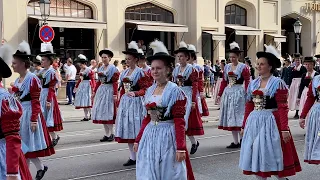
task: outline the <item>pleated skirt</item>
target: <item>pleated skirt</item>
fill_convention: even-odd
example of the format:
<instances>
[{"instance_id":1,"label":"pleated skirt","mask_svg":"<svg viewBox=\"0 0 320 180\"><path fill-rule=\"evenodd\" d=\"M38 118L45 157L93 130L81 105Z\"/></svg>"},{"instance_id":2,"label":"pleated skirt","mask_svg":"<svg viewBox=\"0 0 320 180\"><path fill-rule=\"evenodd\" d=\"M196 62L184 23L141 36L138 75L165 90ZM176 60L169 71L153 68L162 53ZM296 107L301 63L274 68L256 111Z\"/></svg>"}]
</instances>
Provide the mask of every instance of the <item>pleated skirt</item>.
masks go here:
<instances>
[{"instance_id":1,"label":"pleated skirt","mask_svg":"<svg viewBox=\"0 0 320 180\"><path fill-rule=\"evenodd\" d=\"M91 108L92 106L92 98L91 100L92 92L92 88L90 82L90 80L84 80L82 81L81 81L77 89L75 96L74 105L76 109L87 108Z\"/></svg>"}]
</instances>

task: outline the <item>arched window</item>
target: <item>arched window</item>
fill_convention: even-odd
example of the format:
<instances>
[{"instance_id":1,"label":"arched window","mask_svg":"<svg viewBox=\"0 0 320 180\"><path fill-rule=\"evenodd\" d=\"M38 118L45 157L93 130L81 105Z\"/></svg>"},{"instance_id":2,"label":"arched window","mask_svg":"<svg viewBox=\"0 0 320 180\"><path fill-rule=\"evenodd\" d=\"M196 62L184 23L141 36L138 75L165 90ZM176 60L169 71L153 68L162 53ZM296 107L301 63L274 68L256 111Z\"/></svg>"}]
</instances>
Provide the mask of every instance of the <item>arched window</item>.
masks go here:
<instances>
[{"instance_id":1,"label":"arched window","mask_svg":"<svg viewBox=\"0 0 320 180\"><path fill-rule=\"evenodd\" d=\"M233 4L225 7L225 24L234 24L244 26L248 25L247 24L247 13L246 9L243 8L237 5Z\"/></svg>"},{"instance_id":2,"label":"arched window","mask_svg":"<svg viewBox=\"0 0 320 180\"><path fill-rule=\"evenodd\" d=\"M127 8L125 12L125 19L130 20L153 21L169 23L174 23L173 13L160 7L155 5L151 3L146 3L144 4L143 4Z\"/></svg>"},{"instance_id":3,"label":"arched window","mask_svg":"<svg viewBox=\"0 0 320 180\"><path fill-rule=\"evenodd\" d=\"M51 0L50 9L50 16L69 17L76 18L80 18L93 19L93 12L91 7L75 0ZM41 15L40 10L39 2L30 1L28 4L28 14L35 15Z\"/></svg>"}]
</instances>

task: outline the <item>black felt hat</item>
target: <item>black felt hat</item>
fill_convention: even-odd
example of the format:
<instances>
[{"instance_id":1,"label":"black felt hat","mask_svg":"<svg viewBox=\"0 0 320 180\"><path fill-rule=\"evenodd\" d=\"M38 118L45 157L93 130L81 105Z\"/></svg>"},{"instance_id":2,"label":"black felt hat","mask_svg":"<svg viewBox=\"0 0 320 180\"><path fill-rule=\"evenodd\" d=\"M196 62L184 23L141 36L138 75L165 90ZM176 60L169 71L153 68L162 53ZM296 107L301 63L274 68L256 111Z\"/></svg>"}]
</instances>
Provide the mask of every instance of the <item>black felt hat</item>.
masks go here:
<instances>
[{"instance_id":1,"label":"black felt hat","mask_svg":"<svg viewBox=\"0 0 320 180\"><path fill-rule=\"evenodd\" d=\"M88 61L87 57L85 55L81 54L79 54L77 58L76 62L81 63L87 63Z\"/></svg>"},{"instance_id":2,"label":"black felt hat","mask_svg":"<svg viewBox=\"0 0 320 180\"><path fill-rule=\"evenodd\" d=\"M122 51L122 53L127 55L128 54L133 56L137 58L141 57L140 56L140 53L138 51L139 48L137 43L135 42L137 41L131 41L128 45L128 49L126 51Z\"/></svg>"},{"instance_id":3,"label":"black felt hat","mask_svg":"<svg viewBox=\"0 0 320 180\"><path fill-rule=\"evenodd\" d=\"M316 61L315 57L309 56L305 57L304 56L304 61L302 62L311 62L315 64L316 62Z\"/></svg>"},{"instance_id":4,"label":"black felt hat","mask_svg":"<svg viewBox=\"0 0 320 180\"><path fill-rule=\"evenodd\" d=\"M138 49L139 57L140 60L145 60L146 59L146 55L145 57L144 53L142 49Z\"/></svg>"},{"instance_id":5,"label":"black felt hat","mask_svg":"<svg viewBox=\"0 0 320 180\"><path fill-rule=\"evenodd\" d=\"M190 49L189 51L188 46L184 41L181 41L179 45L179 48L173 52L175 53L173 54L177 54L181 52L186 53L190 53Z\"/></svg>"},{"instance_id":6,"label":"black felt hat","mask_svg":"<svg viewBox=\"0 0 320 180\"><path fill-rule=\"evenodd\" d=\"M313 57L320 58L320 54L318 54Z\"/></svg>"},{"instance_id":7,"label":"black felt hat","mask_svg":"<svg viewBox=\"0 0 320 180\"><path fill-rule=\"evenodd\" d=\"M239 44L235 42L234 42L230 44L230 49L227 51L230 53L242 53L243 51L242 49L241 51Z\"/></svg>"},{"instance_id":8,"label":"black felt hat","mask_svg":"<svg viewBox=\"0 0 320 180\"><path fill-rule=\"evenodd\" d=\"M36 56L33 60L33 63L40 64L41 64L41 60L42 60L40 55Z\"/></svg>"},{"instance_id":9,"label":"black felt hat","mask_svg":"<svg viewBox=\"0 0 320 180\"><path fill-rule=\"evenodd\" d=\"M10 66L12 58L12 49L9 45L5 44L0 47L0 73L2 78L9 78L12 74L12 72L9 66Z\"/></svg>"},{"instance_id":10,"label":"black felt hat","mask_svg":"<svg viewBox=\"0 0 320 180\"><path fill-rule=\"evenodd\" d=\"M13 55L13 57L16 57L24 61L30 61L33 56L31 53L30 45L25 41L24 41L20 43L17 50Z\"/></svg>"},{"instance_id":11,"label":"black felt hat","mask_svg":"<svg viewBox=\"0 0 320 180\"><path fill-rule=\"evenodd\" d=\"M267 46L266 44L265 47L265 51L261 51L256 53L257 58L265 57L265 58L269 60L269 62L274 66L272 67L277 68L281 67L281 64L280 55L275 48L271 45Z\"/></svg>"},{"instance_id":12,"label":"black felt hat","mask_svg":"<svg viewBox=\"0 0 320 180\"><path fill-rule=\"evenodd\" d=\"M294 55L293 53L293 58L302 58L302 55L299 53L295 53Z\"/></svg>"},{"instance_id":13,"label":"black felt hat","mask_svg":"<svg viewBox=\"0 0 320 180\"><path fill-rule=\"evenodd\" d=\"M169 54L167 49L163 43L163 42L156 40L150 44L150 46L153 50L153 55L148 57L147 60L150 64L153 60L162 60L166 61L170 64L173 65L175 61L175 57L174 57L170 55Z\"/></svg>"},{"instance_id":14,"label":"black felt hat","mask_svg":"<svg viewBox=\"0 0 320 180\"><path fill-rule=\"evenodd\" d=\"M102 55L103 54L109 55L112 59L114 55L113 52L109 49L103 49L105 50L101 50L99 53L100 58Z\"/></svg>"}]
</instances>

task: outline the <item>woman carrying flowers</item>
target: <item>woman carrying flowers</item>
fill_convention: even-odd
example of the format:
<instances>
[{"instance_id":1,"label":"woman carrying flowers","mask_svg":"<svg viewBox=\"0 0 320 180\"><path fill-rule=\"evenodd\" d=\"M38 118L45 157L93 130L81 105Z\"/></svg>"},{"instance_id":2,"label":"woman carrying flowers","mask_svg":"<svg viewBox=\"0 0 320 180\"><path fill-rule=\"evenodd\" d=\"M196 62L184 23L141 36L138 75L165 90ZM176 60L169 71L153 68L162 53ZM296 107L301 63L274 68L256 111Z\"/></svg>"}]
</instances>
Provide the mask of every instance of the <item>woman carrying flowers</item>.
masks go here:
<instances>
[{"instance_id":1,"label":"woman carrying flowers","mask_svg":"<svg viewBox=\"0 0 320 180\"><path fill-rule=\"evenodd\" d=\"M152 80L146 75L142 69L137 66L137 63L141 55L138 51L138 47L137 42L133 41L128 44L128 50L123 52L126 56L126 63L129 68L123 71L120 76L120 85L121 89L120 94L120 100L116 118L116 127L115 140L119 143L128 143L130 153L130 157L128 161L122 165L127 166L136 165L136 154L133 150L133 146L136 138L140 130L141 125L144 117L146 113L143 105L142 98L145 94L145 90L152 85Z\"/></svg>"},{"instance_id":2,"label":"woman carrying flowers","mask_svg":"<svg viewBox=\"0 0 320 180\"><path fill-rule=\"evenodd\" d=\"M241 147L239 167L242 169L245 175L256 175L257 179L264 180L273 175L280 180L285 180L285 177L292 176L301 171L301 167L288 124L288 102L287 104L288 90L284 81L272 75L276 68L281 66L280 56L276 49L272 46L265 46L266 48L265 52L257 52L257 70L260 76L249 84L247 95L247 101L245 107L245 113L241 135L244 131Z\"/></svg>"},{"instance_id":3,"label":"woman carrying flowers","mask_svg":"<svg viewBox=\"0 0 320 180\"><path fill-rule=\"evenodd\" d=\"M155 83L146 91L145 98L145 102L147 111L147 115L143 121L140 132L136 139L134 148L138 153L136 176L137 180L193 180L194 178L186 147L185 132L185 123L184 116L187 99L184 93L176 84L169 81L168 80L171 74L175 58L169 55L167 50L163 43L157 40L150 44L154 54L153 56L148 57L148 61L151 62L151 74L156 83Z\"/></svg>"},{"instance_id":4,"label":"woman carrying flowers","mask_svg":"<svg viewBox=\"0 0 320 180\"><path fill-rule=\"evenodd\" d=\"M241 136L239 141L239 132L240 132L243 120L245 107L245 97L247 88L250 81L250 73L248 67L244 64L239 62L240 55L242 51L237 43L235 42L230 44L229 57L231 63L227 64L224 69L224 75L223 79L221 83L220 90L218 94L218 103L221 95L220 110L220 124L218 128L223 130L232 131L234 141L226 148L240 148L241 140Z\"/></svg>"},{"instance_id":5,"label":"woman carrying flowers","mask_svg":"<svg viewBox=\"0 0 320 180\"><path fill-rule=\"evenodd\" d=\"M305 57L304 60L304 64L307 70L307 72L302 75L301 82L300 84L298 98L299 110L300 116L307 98L308 87L311 81L315 76L319 75L319 73L314 70L314 67L316 62L314 58L315 57Z\"/></svg>"}]
</instances>

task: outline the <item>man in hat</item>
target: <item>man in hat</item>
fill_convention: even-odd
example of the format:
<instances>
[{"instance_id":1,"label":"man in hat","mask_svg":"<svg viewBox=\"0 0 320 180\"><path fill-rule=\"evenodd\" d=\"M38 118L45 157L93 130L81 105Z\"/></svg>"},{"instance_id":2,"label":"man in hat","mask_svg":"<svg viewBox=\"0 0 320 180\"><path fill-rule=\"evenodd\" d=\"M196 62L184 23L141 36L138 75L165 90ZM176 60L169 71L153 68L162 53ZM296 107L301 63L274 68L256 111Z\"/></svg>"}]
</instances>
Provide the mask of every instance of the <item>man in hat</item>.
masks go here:
<instances>
[{"instance_id":1,"label":"man in hat","mask_svg":"<svg viewBox=\"0 0 320 180\"><path fill-rule=\"evenodd\" d=\"M285 84L289 86L290 80L290 75L291 69L290 71L291 67L291 62L289 58L285 58L287 59L284 59L284 63L281 71L281 79L285 81L283 82L287 83Z\"/></svg>"}]
</instances>

